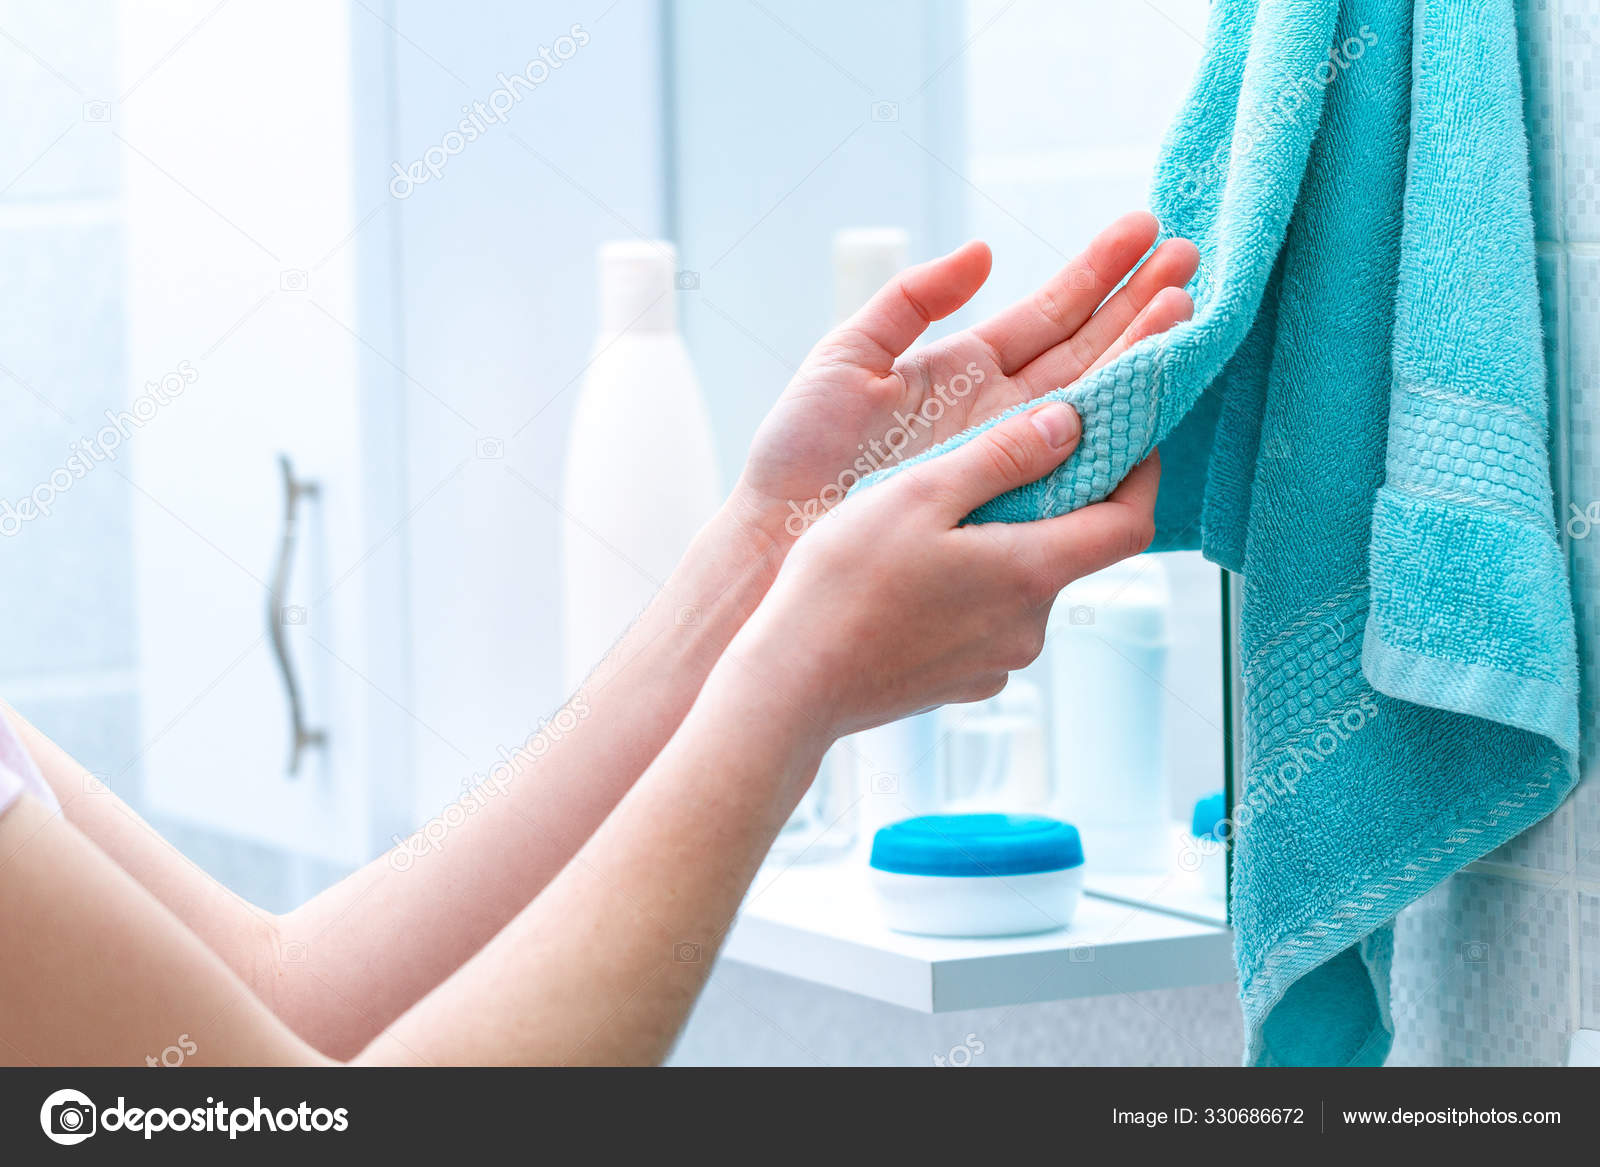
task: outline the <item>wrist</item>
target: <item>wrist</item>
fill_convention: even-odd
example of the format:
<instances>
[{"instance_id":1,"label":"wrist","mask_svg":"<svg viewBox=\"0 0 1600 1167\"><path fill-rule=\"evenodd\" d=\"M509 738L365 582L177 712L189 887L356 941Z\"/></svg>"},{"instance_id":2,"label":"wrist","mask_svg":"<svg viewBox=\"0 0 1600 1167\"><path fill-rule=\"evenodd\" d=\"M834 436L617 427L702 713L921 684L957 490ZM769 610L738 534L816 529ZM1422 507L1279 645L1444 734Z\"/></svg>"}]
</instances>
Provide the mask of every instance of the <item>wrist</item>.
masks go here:
<instances>
[{"instance_id":1,"label":"wrist","mask_svg":"<svg viewBox=\"0 0 1600 1167\"><path fill-rule=\"evenodd\" d=\"M785 527L787 508L751 487L742 476L713 519L711 524L721 528L726 538L740 543L752 554L758 554L770 562L774 577L798 535Z\"/></svg>"},{"instance_id":2,"label":"wrist","mask_svg":"<svg viewBox=\"0 0 1600 1167\"><path fill-rule=\"evenodd\" d=\"M663 643L677 644L678 650L703 659L703 669L707 672L731 639L741 629L771 587L787 549L775 544L751 515L746 502L730 497L700 530L640 623L648 629L673 629L676 634Z\"/></svg>"},{"instance_id":3,"label":"wrist","mask_svg":"<svg viewBox=\"0 0 1600 1167\"><path fill-rule=\"evenodd\" d=\"M704 687L696 707L711 717L762 735L776 755L793 763L793 769L808 781L825 753L838 738L831 719L823 715L822 704L794 672L754 648L742 633L716 663Z\"/></svg>"}]
</instances>

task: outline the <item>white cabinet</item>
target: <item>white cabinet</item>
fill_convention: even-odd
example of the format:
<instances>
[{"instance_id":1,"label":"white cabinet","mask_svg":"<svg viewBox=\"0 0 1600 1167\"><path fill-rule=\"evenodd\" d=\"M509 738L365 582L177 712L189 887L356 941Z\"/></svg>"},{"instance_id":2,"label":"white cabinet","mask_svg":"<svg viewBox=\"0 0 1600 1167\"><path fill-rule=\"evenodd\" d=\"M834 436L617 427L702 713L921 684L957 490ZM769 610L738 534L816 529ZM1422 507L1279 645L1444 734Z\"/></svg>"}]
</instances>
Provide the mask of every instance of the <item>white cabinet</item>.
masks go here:
<instances>
[{"instance_id":1,"label":"white cabinet","mask_svg":"<svg viewBox=\"0 0 1600 1167\"><path fill-rule=\"evenodd\" d=\"M160 14L125 4L119 39L123 95L112 111L112 131L121 139L127 262L128 453L115 464L134 487L134 580L146 806L160 814L337 862L358 863L371 847L366 708L385 698L372 687L364 614L394 582L369 571L369 553L384 537L368 518L362 401L353 232L360 224L352 171L350 32L346 7L304 2L227 8L204 20L209 5L173 5ZM268 626L271 581L286 517L280 454L319 489L302 501L298 545L283 599L285 649L304 695L305 719L328 734L326 749L311 749L291 775L290 708Z\"/></svg>"}]
</instances>

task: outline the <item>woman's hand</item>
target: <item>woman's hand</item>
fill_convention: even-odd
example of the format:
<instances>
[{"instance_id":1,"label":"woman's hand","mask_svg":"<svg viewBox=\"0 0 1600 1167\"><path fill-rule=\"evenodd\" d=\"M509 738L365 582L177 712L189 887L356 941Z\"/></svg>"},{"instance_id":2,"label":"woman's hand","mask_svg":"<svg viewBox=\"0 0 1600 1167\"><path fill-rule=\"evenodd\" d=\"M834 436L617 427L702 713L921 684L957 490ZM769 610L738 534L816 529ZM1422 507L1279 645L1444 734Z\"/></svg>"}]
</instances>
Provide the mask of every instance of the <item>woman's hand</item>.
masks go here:
<instances>
[{"instance_id":1,"label":"woman's hand","mask_svg":"<svg viewBox=\"0 0 1600 1167\"><path fill-rule=\"evenodd\" d=\"M964 516L996 495L1040 478L1064 461L1075 447L1082 427L1070 406L1053 402L1009 419L957 449L853 497L797 542L766 598L727 650L744 683L770 686L827 741L943 703L982 700L1002 690L1009 672L1032 662L1043 648L1049 611L1058 592L1070 582L1143 550L1151 542L1159 465L1156 454L1136 468L1107 500L1056 518L1030 523L959 525Z\"/></svg>"},{"instance_id":2,"label":"woman's hand","mask_svg":"<svg viewBox=\"0 0 1600 1167\"><path fill-rule=\"evenodd\" d=\"M1159 232L1154 216L1141 212L1125 215L1105 229L1086 250L1035 293L974 327L909 353L905 352L933 321L949 316L970 300L989 275L991 258L987 246L975 241L939 259L907 269L882 289L868 304L816 346L758 431L734 497L745 515L782 550L819 516L836 505L854 482L882 465L894 463L1010 408L1075 381L1141 337L1168 327L1192 309L1182 287L1195 273L1199 253L1187 240L1166 241L1113 296L1112 292L1149 250Z\"/></svg>"}]
</instances>

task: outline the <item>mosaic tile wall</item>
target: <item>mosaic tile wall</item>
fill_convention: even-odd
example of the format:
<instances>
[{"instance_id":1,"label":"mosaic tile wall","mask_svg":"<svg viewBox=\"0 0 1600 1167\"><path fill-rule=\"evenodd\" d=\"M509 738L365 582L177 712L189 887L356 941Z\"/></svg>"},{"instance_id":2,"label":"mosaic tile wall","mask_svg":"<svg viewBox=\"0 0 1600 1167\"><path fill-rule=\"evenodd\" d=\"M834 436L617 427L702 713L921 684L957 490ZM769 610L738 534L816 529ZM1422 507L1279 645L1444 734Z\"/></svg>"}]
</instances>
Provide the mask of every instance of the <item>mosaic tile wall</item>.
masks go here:
<instances>
[{"instance_id":1,"label":"mosaic tile wall","mask_svg":"<svg viewBox=\"0 0 1600 1167\"><path fill-rule=\"evenodd\" d=\"M1600 1028L1600 725L1595 679L1600 673L1600 443L1600 131L1600 0L1518 0L1527 116L1535 187L1535 215L1550 369L1557 499L1571 560L1585 685L1581 786L1558 812L1484 861L1453 878L1401 916L1397 929L1394 999L1398 1038L1391 1064L1562 1064L1574 1027Z\"/></svg>"}]
</instances>

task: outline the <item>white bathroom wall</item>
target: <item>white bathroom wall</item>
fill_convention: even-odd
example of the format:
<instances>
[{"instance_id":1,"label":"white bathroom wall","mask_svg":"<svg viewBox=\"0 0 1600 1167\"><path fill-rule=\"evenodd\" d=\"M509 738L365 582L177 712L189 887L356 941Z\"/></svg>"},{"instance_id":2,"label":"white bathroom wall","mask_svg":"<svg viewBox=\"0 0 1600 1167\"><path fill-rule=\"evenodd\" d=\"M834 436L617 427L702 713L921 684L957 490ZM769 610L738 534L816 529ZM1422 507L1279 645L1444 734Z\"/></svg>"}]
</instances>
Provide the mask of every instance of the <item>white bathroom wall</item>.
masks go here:
<instances>
[{"instance_id":1,"label":"white bathroom wall","mask_svg":"<svg viewBox=\"0 0 1600 1167\"><path fill-rule=\"evenodd\" d=\"M398 369L408 418L404 566L410 581L410 691L404 701L414 785L412 827L461 794L461 782L496 762L498 748L519 746L562 701L560 648L559 499L564 442L595 329L594 251L602 240L660 236L664 229L659 7L655 0L450 4L397 0L388 16L394 65L394 159L408 166L458 124L464 105L489 98L501 75L521 71L579 24L587 40L485 133L451 158L441 174L397 201L387 194L391 172L362 193L393 215L399 344L386 355Z\"/></svg>"}]
</instances>

